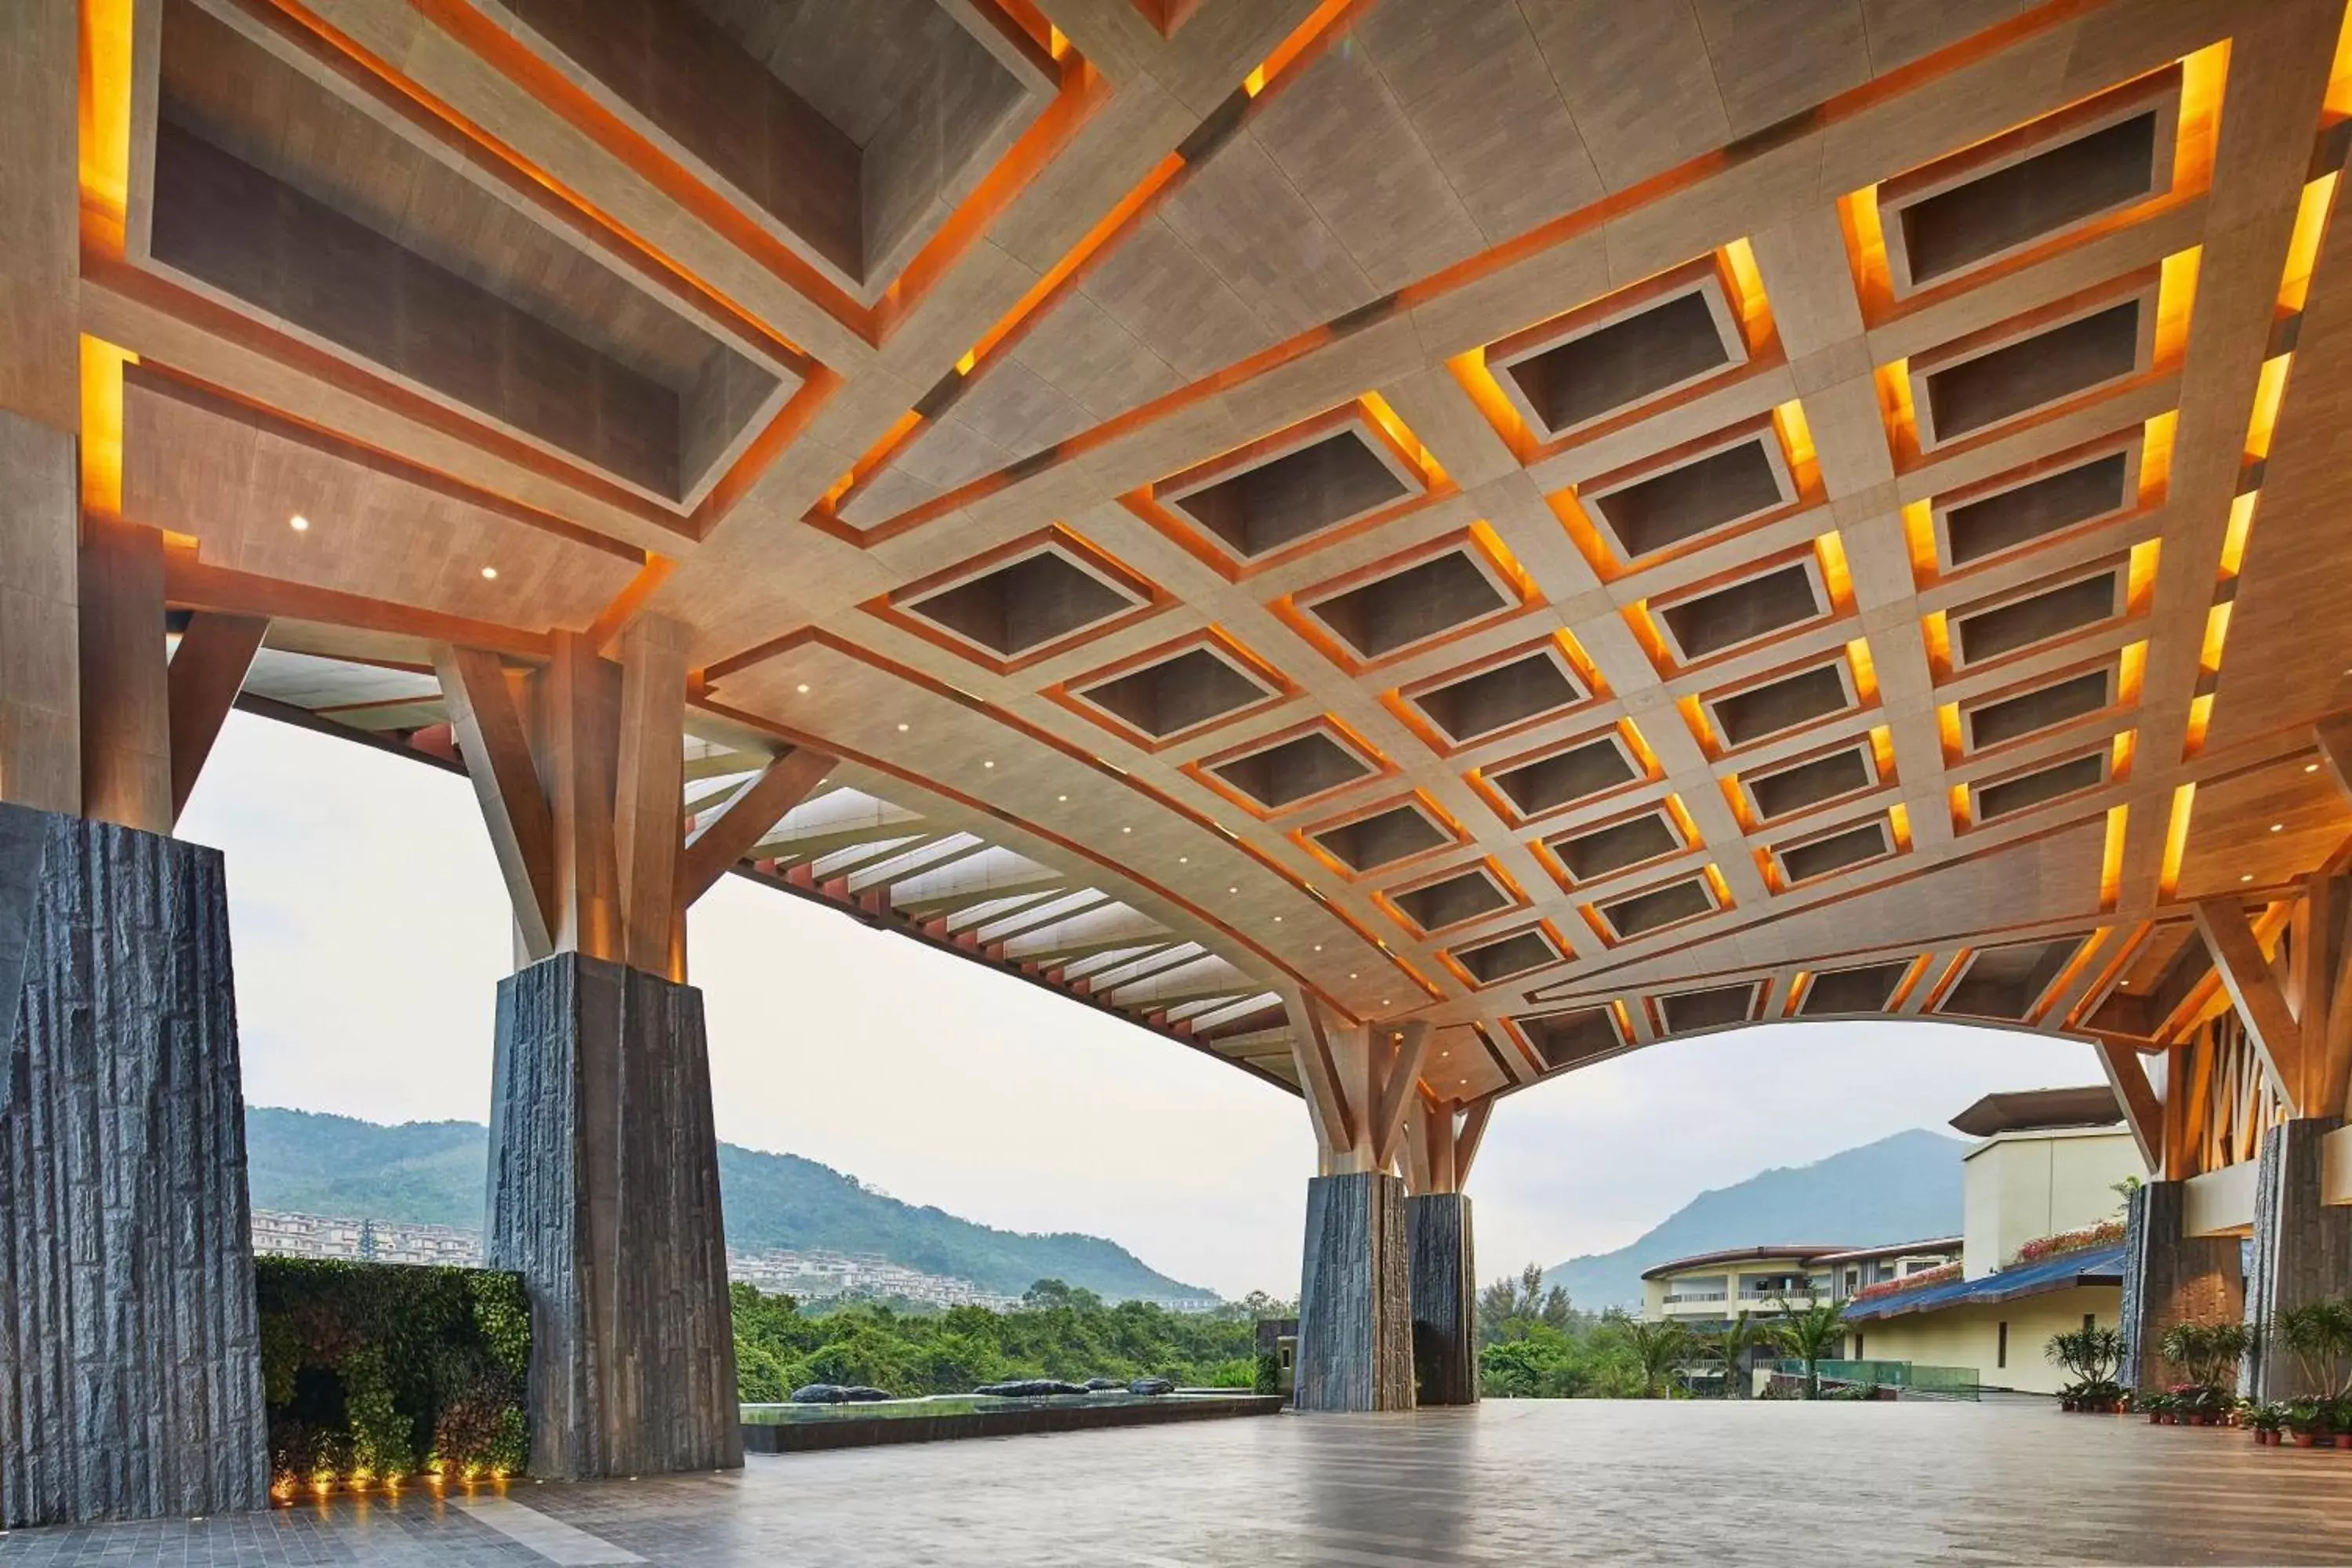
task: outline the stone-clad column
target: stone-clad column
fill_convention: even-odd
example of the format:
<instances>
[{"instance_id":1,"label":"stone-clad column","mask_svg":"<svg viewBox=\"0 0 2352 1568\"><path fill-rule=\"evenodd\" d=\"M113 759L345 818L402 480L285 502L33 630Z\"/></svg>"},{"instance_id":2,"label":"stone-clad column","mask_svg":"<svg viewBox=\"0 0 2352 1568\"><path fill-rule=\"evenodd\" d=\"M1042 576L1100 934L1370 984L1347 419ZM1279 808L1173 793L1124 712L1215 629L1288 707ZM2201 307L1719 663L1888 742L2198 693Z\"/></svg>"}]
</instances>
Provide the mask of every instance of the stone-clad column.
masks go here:
<instances>
[{"instance_id":1,"label":"stone-clad column","mask_svg":"<svg viewBox=\"0 0 2352 1568\"><path fill-rule=\"evenodd\" d=\"M0 1526L211 1513L265 1507L268 1485L265 1419L256 1329L237 1033L223 863L217 852L147 832L0 805L0 1014L13 1022L0 1074Z\"/></svg>"},{"instance_id":2,"label":"stone-clad column","mask_svg":"<svg viewBox=\"0 0 2352 1568\"><path fill-rule=\"evenodd\" d=\"M1458 1192L1417 1194L1405 1200L1416 1402L1420 1405L1460 1405L1479 1402L1475 1273L1470 1199Z\"/></svg>"},{"instance_id":3,"label":"stone-clad column","mask_svg":"<svg viewBox=\"0 0 2352 1568\"><path fill-rule=\"evenodd\" d=\"M530 965L499 984L490 1142L488 1261L523 1274L532 1300L534 1341L530 1377L533 1475L571 1479L739 1467L743 1461L702 1000L698 990L622 964L565 952Z\"/></svg>"},{"instance_id":4,"label":"stone-clad column","mask_svg":"<svg viewBox=\"0 0 2352 1568\"><path fill-rule=\"evenodd\" d=\"M1296 1372L1296 1408L1319 1411L1404 1410L1413 1408L1413 1365L1403 1182L1383 1172L1360 1172L1314 1177L1309 1181Z\"/></svg>"},{"instance_id":5,"label":"stone-clad column","mask_svg":"<svg viewBox=\"0 0 2352 1568\"><path fill-rule=\"evenodd\" d=\"M2321 1142L2343 1124L2339 1118L2314 1118L2289 1120L2267 1131L2258 1159L2255 1215L2243 1315L2257 1341L2241 1372L2241 1392L2271 1402L2318 1392L2308 1386L2296 1358L2274 1341L2279 1313L2317 1300L2352 1294L2352 1206L2324 1205Z\"/></svg>"},{"instance_id":6,"label":"stone-clad column","mask_svg":"<svg viewBox=\"0 0 2352 1568\"><path fill-rule=\"evenodd\" d=\"M2183 1320L2208 1322L2235 1320L2243 1310L2240 1242L2234 1237L2193 1237L2183 1235L2186 1182L2174 1180L2146 1183L2129 1198L2121 1321L2126 1349L2116 1378L2126 1388L2159 1389L2168 1381L2157 1346L2168 1328Z\"/></svg>"}]
</instances>

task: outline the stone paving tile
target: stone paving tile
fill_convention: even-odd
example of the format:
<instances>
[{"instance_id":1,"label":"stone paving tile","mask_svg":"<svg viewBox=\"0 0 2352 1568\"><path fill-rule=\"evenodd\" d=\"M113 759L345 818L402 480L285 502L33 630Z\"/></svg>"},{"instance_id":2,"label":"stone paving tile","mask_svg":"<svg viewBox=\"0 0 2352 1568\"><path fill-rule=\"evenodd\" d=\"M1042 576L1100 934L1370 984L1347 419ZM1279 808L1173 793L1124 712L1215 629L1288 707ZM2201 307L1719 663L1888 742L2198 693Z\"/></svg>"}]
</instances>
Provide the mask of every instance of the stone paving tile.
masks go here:
<instances>
[{"instance_id":1,"label":"stone paving tile","mask_svg":"<svg viewBox=\"0 0 2352 1568\"><path fill-rule=\"evenodd\" d=\"M510 1488L509 1499L610 1545L669 1568L735 1568L751 1564L1078 1568L1492 1568L1495 1564L1613 1563L2352 1563L2352 1451L2260 1450L2237 1431L2155 1428L2131 1419L2064 1415L2042 1405L1498 1402L1476 1409L1390 1416L1283 1417L752 1458L742 1473ZM423 1493L221 1520L21 1532L0 1537L0 1566L363 1563L478 1568L550 1561Z\"/></svg>"}]
</instances>

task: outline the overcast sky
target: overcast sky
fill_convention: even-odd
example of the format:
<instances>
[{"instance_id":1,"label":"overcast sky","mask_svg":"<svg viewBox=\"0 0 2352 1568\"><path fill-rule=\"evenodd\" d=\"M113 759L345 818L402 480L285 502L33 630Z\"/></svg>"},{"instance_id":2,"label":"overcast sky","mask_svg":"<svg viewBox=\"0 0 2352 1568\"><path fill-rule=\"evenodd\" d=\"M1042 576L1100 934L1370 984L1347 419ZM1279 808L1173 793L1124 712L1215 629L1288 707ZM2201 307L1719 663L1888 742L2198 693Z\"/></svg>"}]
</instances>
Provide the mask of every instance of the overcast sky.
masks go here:
<instances>
[{"instance_id":1,"label":"overcast sky","mask_svg":"<svg viewBox=\"0 0 2352 1568\"><path fill-rule=\"evenodd\" d=\"M1299 1100L1210 1058L1028 984L732 877L693 910L688 973L705 993L720 1138L822 1161L904 1199L1013 1230L1076 1230L1111 1237L1167 1274L1226 1293L1296 1294L1311 1135ZM454 774L241 713L233 715L183 819L180 834L226 851L247 1101L390 1121L487 1118L495 988L512 956L503 893L468 784ZM2088 1047L1948 1026L1814 1025L1759 1027L1650 1048L1519 1093L1498 1107L1471 1184L1483 1275L1622 1246L1697 1194L1776 1165L1801 1164L1906 1128L1940 1124L1985 1091L2098 1081Z\"/></svg>"}]
</instances>

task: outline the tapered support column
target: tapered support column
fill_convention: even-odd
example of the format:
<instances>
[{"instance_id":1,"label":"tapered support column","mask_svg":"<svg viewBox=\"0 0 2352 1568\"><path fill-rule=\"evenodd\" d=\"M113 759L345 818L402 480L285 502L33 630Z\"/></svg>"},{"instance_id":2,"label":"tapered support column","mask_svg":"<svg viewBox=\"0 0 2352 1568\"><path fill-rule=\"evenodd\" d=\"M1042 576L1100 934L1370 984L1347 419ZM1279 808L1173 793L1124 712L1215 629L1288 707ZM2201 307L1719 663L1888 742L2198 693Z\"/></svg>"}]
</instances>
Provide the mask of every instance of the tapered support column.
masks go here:
<instances>
[{"instance_id":1,"label":"tapered support column","mask_svg":"<svg viewBox=\"0 0 2352 1568\"><path fill-rule=\"evenodd\" d=\"M2234 1237L2193 1237L2183 1235L2186 1182L2171 1180L2147 1183L2134 1192L2129 1202L2121 1317L2126 1349L2117 1378L2125 1386L2143 1390L2160 1389L2169 1381L2157 1347L2168 1328L2183 1321L2205 1322L2235 1321L2244 1309L2240 1242Z\"/></svg>"},{"instance_id":2,"label":"tapered support column","mask_svg":"<svg viewBox=\"0 0 2352 1568\"><path fill-rule=\"evenodd\" d=\"M266 1431L254 1302L237 1035L223 862L217 851L109 824L0 805L0 1014L12 1024L0 1069L0 1527L223 1512L267 1505Z\"/></svg>"},{"instance_id":3,"label":"tapered support column","mask_svg":"<svg viewBox=\"0 0 2352 1568\"><path fill-rule=\"evenodd\" d=\"M2256 1345L2242 1370L2241 1391L2267 1402L2326 1392L2310 1387L2294 1355L2276 1342L2281 1314L2315 1301L2352 1294L2352 1206L2323 1204L2322 1140L2344 1123L2336 1118L2299 1118L2274 1125L2264 1136L2258 1166L2254 1225L2246 1284L2245 1320L2255 1331Z\"/></svg>"},{"instance_id":4,"label":"tapered support column","mask_svg":"<svg viewBox=\"0 0 2352 1568\"><path fill-rule=\"evenodd\" d=\"M1302 1411L1408 1410L1413 1407L1413 1358L1403 1182L1383 1172L1360 1172L1309 1179L1294 1404Z\"/></svg>"},{"instance_id":5,"label":"tapered support column","mask_svg":"<svg viewBox=\"0 0 2352 1568\"><path fill-rule=\"evenodd\" d=\"M533 1475L571 1479L739 1467L743 1462L703 1011L699 991L642 971L567 952L530 965L499 984L490 1142L488 1261L523 1274L532 1300L534 1341L530 1376Z\"/></svg>"},{"instance_id":6,"label":"tapered support column","mask_svg":"<svg viewBox=\"0 0 2352 1568\"><path fill-rule=\"evenodd\" d=\"M1475 1268L1471 1204L1461 1193L1437 1193L1408 1197L1406 1205L1413 1364L1418 1405L1459 1405L1477 1403L1479 1394Z\"/></svg>"}]
</instances>

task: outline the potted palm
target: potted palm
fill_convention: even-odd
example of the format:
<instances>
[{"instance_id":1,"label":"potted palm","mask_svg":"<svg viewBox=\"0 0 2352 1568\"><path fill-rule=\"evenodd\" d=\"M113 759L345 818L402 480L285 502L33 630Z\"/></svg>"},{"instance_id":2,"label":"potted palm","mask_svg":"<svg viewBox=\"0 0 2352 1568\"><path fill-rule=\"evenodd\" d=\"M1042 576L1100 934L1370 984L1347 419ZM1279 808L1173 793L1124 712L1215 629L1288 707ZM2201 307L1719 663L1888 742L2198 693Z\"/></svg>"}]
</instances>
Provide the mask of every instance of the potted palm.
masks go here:
<instances>
[{"instance_id":1,"label":"potted palm","mask_svg":"<svg viewBox=\"0 0 2352 1568\"><path fill-rule=\"evenodd\" d=\"M2186 1374L2187 1381L2174 1388L2175 1408L2186 1417L2186 1425L2217 1425L2222 1420L2231 1400L2226 1385L2234 1381L2235 1367L2251 1341L2242 1321L2205 1323L2184 1321L2168 1328L2158 1347L2164 1359Z\"/></svg>"},{"instance_id":2,"label":"potted palm","mask_svg":"<svg viewBox=\"0 0 2352 1568\"><path fill-rule=\"evenodd\" d=\"M2054 1334L2045 1346L2045 1358L2074 1373L2076 1380L2062 1391L2062 1409L2111 1414L2119 1408L2124 1393L2113 1377L2123 1357L2123 1337L2117 1330L2088 1327Z\"/></svg>"},{"instance_id":3,"label":"potted palm","mask_svg":"<svg viewBox=\"0 0 2352 1568\"><path fill-rule=\"evenodd\" d=\"M2352 1298L2314 1301L2279 1311L2273 1325L2273 1337L2294 1356L2308 1392L2305 1398L2290 1403L2310 1407L2307 1427L2302 1429L2288 1422L2299 1447L2320 1446L2332 1433L2352 1432Z\"/></svg>"}]
</instances>

